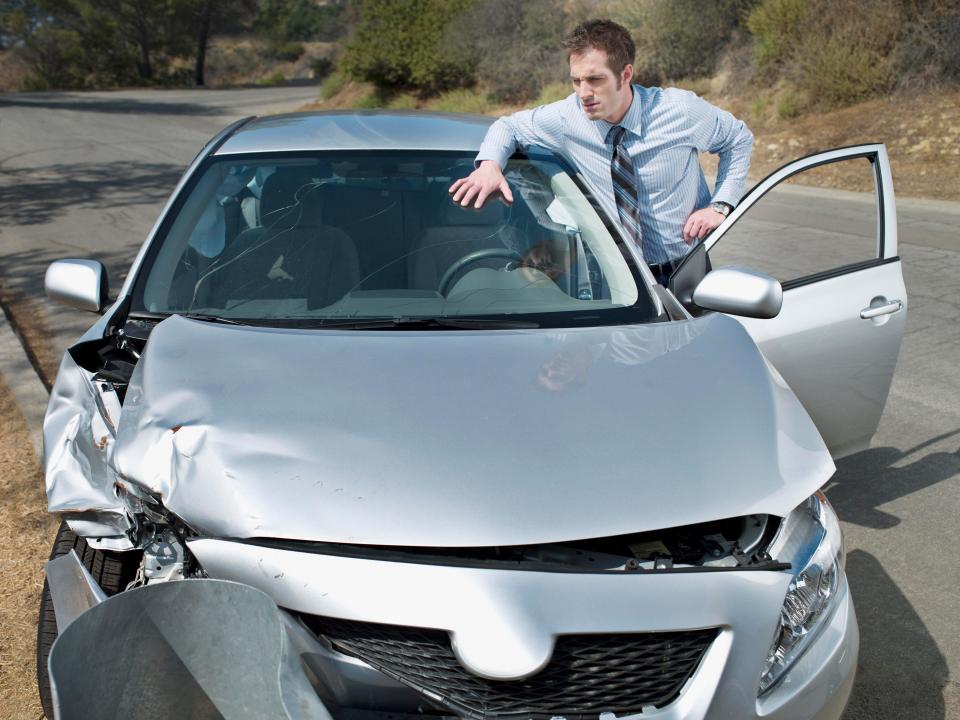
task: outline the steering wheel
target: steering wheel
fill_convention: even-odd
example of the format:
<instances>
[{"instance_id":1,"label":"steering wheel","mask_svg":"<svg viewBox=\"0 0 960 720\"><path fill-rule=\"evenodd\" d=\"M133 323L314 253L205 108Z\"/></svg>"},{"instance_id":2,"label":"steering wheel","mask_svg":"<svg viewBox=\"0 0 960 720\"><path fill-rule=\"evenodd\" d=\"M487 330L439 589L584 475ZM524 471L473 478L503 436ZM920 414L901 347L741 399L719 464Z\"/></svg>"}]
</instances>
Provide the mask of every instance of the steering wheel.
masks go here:
<instances>
[{"instance_id":1,"label":"steering wheel","mask_svg":"<svg viewBox=\"0 0 960 720\"><path fill-rule=\"evenodd\" d=\"M452 281L463 268L478 261L494 258L500 258L518 261L522 261L522 256L516 251L506 248L488 248L475 251L463 256L453 263L445 272L439 282L438 291L446 298Z\"/></svg>"}]
</instances>

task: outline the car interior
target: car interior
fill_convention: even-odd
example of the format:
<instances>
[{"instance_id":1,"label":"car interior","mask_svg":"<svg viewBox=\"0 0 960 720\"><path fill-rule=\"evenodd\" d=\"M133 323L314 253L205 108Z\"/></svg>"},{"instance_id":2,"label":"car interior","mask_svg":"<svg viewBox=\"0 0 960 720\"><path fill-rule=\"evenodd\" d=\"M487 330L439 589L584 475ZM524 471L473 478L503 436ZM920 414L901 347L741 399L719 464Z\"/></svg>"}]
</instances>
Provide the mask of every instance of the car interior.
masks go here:
<instances>
[{"instance_id":1,"label":"car interior","mask_svg":"<svg viewBox=\"0 0 960 720\"><path fill-rule=\"evenodd\" d=\"M358 154L342 161L292 159L216 165L200 180L169 229L150 275L172 276L168 282L148 282L143 296L148 310L206 312L242 316L297 316L325 308L334 314L381 315L388 297L395 315L399 301L412 314L436 313L441 305L448 314L482 313L512 307L522 292L524 306L535 304L538 310L565 309L586 303L612 304L609 280L589 241L577 227L559 222L549 177L528 162L514 169L510 183L517 188L513 205L490 199L482 209L464 208L452 202L447 190L454 180L472 171L472 160L446 155L407 162L385 156L368 157Z\"/></svg>"}]
</instances>

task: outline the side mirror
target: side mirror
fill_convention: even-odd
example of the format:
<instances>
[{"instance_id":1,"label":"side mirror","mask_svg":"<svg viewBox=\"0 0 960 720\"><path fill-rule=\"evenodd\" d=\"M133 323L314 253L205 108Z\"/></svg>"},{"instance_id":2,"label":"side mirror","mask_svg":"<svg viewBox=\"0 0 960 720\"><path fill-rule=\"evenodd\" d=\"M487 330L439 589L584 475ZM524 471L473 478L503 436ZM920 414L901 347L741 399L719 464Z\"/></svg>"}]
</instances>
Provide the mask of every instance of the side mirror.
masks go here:
<instances>
[{"instance_id":1,"label":"side mirror","mask_svg":"<svg viewBox=\"0 0 960 720\"><path fill-rule=\"evenodd\" d=\"M731 266L717 269L707 274L693 291L693 302L699 307L745 317L768 319L776 317L781 310L783 298L782 286L777 280L763 273L748 268Z\"/></svg>"},{"instance_id":2,"label":"side mirror","mask_svg":"<svg viewBox=\"0 0 960 720\"><path fill-rule=\"evenodd\" d=\"M78 309L99 313L108 303L109 289L106 269L101 262L87 259L65 259L53 262L47 269L45 276L45 292L50 299Z\"/></svg>"}]
</instances>

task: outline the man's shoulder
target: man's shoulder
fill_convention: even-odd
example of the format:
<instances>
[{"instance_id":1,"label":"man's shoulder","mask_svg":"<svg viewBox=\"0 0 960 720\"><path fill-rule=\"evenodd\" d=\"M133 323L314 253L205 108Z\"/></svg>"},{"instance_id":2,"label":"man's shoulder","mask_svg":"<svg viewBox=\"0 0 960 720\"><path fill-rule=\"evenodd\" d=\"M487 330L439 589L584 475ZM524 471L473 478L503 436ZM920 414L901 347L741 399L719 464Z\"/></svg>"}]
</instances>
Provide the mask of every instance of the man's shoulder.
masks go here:
<instances>
[{"instance_id":1,"label":"man's shoulder","mask_svg":"<svg viewBox=\"0 0 960 720\"><path fill-rule=\"evenodd\" d=\"M575 92L572 92L565 97L550 103L542 103L532 108L533 111L541 108L545 108L558 111L562 113L566 113L572 110L579 110L579 101Z\"/></svg>"},{"instance_id":2,"label":"man's shoulder","mask_svg":"<svg viewBox=\"0 0 960 720\"><path fill-rule=\"evenodd\" d=\"M641 95L641 101L645 99L649 102L653 102L665 108L684 108L702 99L698 95L691 91L682 88L674 87L640 87Z\"/></svg>"}]
</instances>

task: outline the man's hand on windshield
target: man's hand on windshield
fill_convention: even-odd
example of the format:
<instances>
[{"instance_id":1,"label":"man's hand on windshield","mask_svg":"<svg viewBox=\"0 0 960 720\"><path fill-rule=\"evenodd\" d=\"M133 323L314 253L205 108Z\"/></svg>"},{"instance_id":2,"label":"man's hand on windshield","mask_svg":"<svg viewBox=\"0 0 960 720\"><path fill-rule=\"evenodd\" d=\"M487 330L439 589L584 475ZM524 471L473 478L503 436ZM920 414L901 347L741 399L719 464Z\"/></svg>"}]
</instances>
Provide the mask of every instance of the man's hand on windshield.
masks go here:
<instances>
[{"instance_id":1,"label":"man's hand on windshield","mask_svg":"<svg viewBox=\"0 0 960 720\"><path fill-rule=\"evenodd\" d=\"M702 239L710 232L721 224L725 218L722 214L708 207L696 211L691 214L684 225L683 232L683 240L688 244L692 244L695 240Z\"/></svg>"},{"instance_id":2,"label":"man's hand on windshield","mask_svg":"<svg viewBox=\"0 0 960 720\"><path fill-rule=\"evenodd\" d=\"M501 194L505 203L512 204L513 200L512 193L499 165L490 159L481 162L480 166L467 177L458 180L449 188L453 201L458 203L463 207L468 207L475 197L474 207L478 209L483 206L488 197L497 192Z\"/></svg>"}]
</instances>

